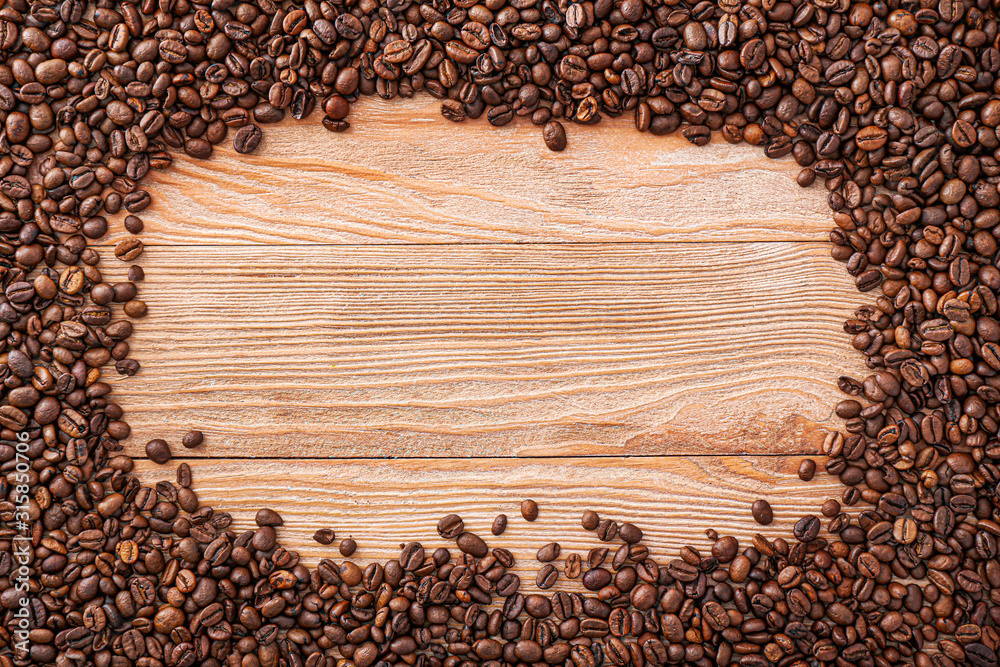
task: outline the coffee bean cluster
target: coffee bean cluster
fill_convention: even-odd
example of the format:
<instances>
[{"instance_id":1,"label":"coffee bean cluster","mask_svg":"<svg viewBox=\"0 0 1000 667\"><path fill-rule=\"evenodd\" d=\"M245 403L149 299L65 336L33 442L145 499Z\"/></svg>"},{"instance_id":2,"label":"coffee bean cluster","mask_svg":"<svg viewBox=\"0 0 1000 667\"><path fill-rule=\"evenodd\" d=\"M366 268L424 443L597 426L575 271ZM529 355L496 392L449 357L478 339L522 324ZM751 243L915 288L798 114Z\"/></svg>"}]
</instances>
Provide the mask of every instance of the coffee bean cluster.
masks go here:
<instances>
[{"instance_id":1,"label":"coffee bean cluster","mask_svg":"<svg viewBox=\"0 0 1000 667\"><path fill-rule=\"evenodd\" d=\"M0 7L0 609L0 667L665 667L848 667L997 667L1000 617L1000 316L996 297L1000 287L1000 54L996 3L989 0L301 0L139 0L6 0ZM439 98L445 119L486 118L491 125L533 122L550 150L567 148L567 128L627 114L641 133L682 135L697 146L716 140L757 145L771 158L790 156L802 167L798 184L825 186L833 213L832 252L875 303L859 309L844 327L872 374L839 380L849 397L835 407L845 426L825 439L823 467L844 483L843 496L798 519L790 536L757 535L747 544L709 530L711 550L682 549L673 560L650 555L638 526L586 511L580 522L599 545L583 555L550 542L536 553L535 580L522 585L511 551L492 548L457 515L443 517L437 531L455 546L427 552L419 543L404 544L398 559L361 566L350 560L359 545L349 536L338 543L342 560L325 559L311 569L277 539L282 517L267 509L257 514L255 530L234 531L230 515L199 503L188 464L178 465L176 483L142 484L121 444L131 432L103 374L139 372L127 342L147 307L140 298L143 212L152 203L141 183L151 169L166 169L178 151L203 159L228 140L239 154L267 148L261 125L320 113L331 132L348 131L351 105L363 95L392 99L421 93ZM105 260L131 263L126 282L105 282L95 242L120 224L129 234ZM146 444L150 460L169 464L175 445L160 437ZM545 520L545 509L526 499L522 519ZM751 511L766 526L774 513L762 500ZM314 539L332 547L336 532L322 527ZM194 430L178 440L187 449L203 444ZM807 460L798 475L812 480L818 465ZM500 514L490 532L504 534L510 520Z\"/></svg>"}]
</instances>

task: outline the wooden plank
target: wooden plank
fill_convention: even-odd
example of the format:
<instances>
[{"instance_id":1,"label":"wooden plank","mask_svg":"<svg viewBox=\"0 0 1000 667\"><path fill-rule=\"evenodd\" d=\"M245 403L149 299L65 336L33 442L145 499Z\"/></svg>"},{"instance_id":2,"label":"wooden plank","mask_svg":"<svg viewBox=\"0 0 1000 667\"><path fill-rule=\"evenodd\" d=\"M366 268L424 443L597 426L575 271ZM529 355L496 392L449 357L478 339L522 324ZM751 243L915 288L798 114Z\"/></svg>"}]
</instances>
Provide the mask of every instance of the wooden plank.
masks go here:
<instances>
[{"instance_id":1,"label":"wooden plank","mask_svg":"<svg viewBox=\"0 0 1000 667\"><path fill-rule=\"evenodd\" d=\"M318 113L301 123L290 120L266 128L265 142L255 155L237 156L227 141L208 162L176 154L172 168L149 176L147 185L156 203L145 214L144 241L161 244L210 243L415 243L823 240L832 225L823 187L803 190L793 182L800 168L790 159L768 161L757 147L729 145L718 139L706 148L697 148L680 136L658 137L636 132L629 117L610 120L594 127L569 126L570 148L561 154L551 153L542 143L540 129L523 120L498 130L483 120L456 125L440 117L438 102L424 95L411 101L367 99L355 106L349 132L335 136L322 128ZM112 242L126 235L117 219L112 225Z\"/></svg>"},{"instance_id":2,"label":"wooden plank","mask_svg":"<svg viewBox=\"0 0 1000 667\"><path fill-rule=\"evenodd\" d=\"M656 457L652 458L419 460L391 461L186 460L193 468L194 486L202 503L233 514L236 531L254 527L253 517L261 506L280 512L285 523L279 534L288 548L297 550L310 564L325 556L340 559L335 546L323 547L310 538L318 528L334 528L339 540L352 535L359 544L359 560L383 560L398 556L399 543L416 540L430 548L455 546L439 537L435 528L439 518L454 511L464 518L466 529L481 535L491 545L513 549L522 573L535 571L534 553L545 543L558 539L565 554L575 551L583 555L601 542L580 527L581 512L591 508L604 517L635 522L644 532L644 542L656 557L673 557L681 546L711 547L704 530L712 528L725 535L734 535L745 544L758 531L771 536L789 536L792 524L805 513L819 514L819 507L827 497L839 497L843 489L838 480L821 472L811 484L800 481L796 475L800 457ZM174 479L174 465L160 466L140 460L135 469L145 483ZM775 522L766 528L754 523L749 507L758 498L768 499L774 510ZM519 513L520 501L532 497L541 506L538 521L528 524ZM510 519L506 533L498 539L489 533L494 517L502 511Z\"/></svg>"},{"instance_id":3,"label":"wooden plank","mask_svg":"<svg viewBox=\"0 0 1000 667\"><path fill-rule=\"evenodd\" d=\"M144 371L134 378L114 380L135 431L128 451L139 456L147 439L162 436L175 443L188 428L202 428L208 443L197 455L281 457L498 456L808 453L817 451L825 429L840 425L831 408L841 397L834 384L842 373L863 374L859 355L851 349L841 324L863 298L823 244L713 244L478 246L329 246L152 248L142 259L149 277L141 290L151 309L131 342ZM110 278L124 267L112 258L106 262Z\"/></svg>"}]
</instances>

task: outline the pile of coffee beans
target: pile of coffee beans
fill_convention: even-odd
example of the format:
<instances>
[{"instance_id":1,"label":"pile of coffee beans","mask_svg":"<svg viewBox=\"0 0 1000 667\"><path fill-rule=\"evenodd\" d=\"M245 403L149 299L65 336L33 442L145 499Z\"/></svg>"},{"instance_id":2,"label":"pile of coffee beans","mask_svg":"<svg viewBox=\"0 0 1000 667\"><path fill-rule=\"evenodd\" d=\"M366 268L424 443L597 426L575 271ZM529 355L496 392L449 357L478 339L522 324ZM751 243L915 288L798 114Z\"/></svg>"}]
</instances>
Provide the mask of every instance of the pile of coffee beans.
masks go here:
<instances>
[{"instance_id":1,"label":"pile of coffee beans","mask_svg":"<svg viewBox=\"0 0 1000 667\"><path fill-rule=\"evenodd\" d=\"M1000 56L996 2L989 0L442 0L140 0L4 0L0 5L0 380L0 667L39 665L62 667L606 667L720 666L997 667L1000 617L1000 317L997 300L1000 283ZM444 516L437 530L456 546L427 553L419 543L404 544L398 559L359 567L352 537L338 543L343 560L326 559L311 570L278 541L279 514L262 510L255 530L235 532L229 515L199 503L187 464L178 466L176 483L142 484L121 444L131 433L104 373L136 374L128 339L147 306L138 296L143 270L132 263L126 282L105 282L92 244L118 224L137 236L151 197L140 185L150 170L168 168L176 151L205 159L227 138L240 154L262 146L262 125L319 111L329 131L346 131L351 105L364 94L389 99L422 93L440 98L442 116L455 121L484 116L497 127L521 117L542 128L543 142L554 151L567 148L566 127L628 114L642 133L680 133L699 147L715 139L758 145L772 159L790 155L802 168L799 185L823 184L833 213L832 250L864 291L879 290L875 304L859 308L845 328L872 371L868 377L839 379L849 398L835 407L846 426L824 442L825 469L844 483L843 495L800 519L788 537L757 535L748 545L710 530L711 552L685 547L675 559L659 560L644 547L640 528L586 511L580 524L602 543L587 554L565 553L556 542L539 549L534 592L523 592L511 552L489 546L456 515ZM135 235L115 246L116 260L135 262L144 246ZM157 438L146 447L152 460L168 464L172 445ZM528 499L520 511L529 522L545 515ZM753 518L767 525L772 508L756 503ZM324 527L315 539L332 546L336 532ZM203 436L193 431L180 444L197 448ZM817 464L807 461L798 474L812 480ZM503 534L509 519L501 515L490 532Z\"/></svg>"}]
</instances>

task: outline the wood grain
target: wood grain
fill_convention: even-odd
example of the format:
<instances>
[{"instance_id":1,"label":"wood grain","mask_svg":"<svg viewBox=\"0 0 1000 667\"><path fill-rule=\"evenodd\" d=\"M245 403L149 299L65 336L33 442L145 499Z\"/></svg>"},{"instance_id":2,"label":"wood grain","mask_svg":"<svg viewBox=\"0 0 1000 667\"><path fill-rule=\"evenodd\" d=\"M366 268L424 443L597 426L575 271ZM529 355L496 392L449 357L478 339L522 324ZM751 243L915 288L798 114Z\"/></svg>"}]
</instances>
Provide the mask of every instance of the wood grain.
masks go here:
<instances>
[{"instance_id":1,"label":"wood grain","mask_svg":"<svg viewBox=\"0 0 1000 667\"><path fill-rule=\"evenodd\" d=\"M310 538L318 528L334 528L339 540L352 535L359 544L359 560L397 558L400 542L419 541L427 547L454 546L438 536L435 527L441 517L454 511L464 518L467 529L481 535L491 545L513 549L522 572L535 572L534 552L545 543L558 539L565 554L576 551L583 555L601 542L580 527L581 512L590 508L607 518L632 521L644 531L644 542L655 556L674 556L679 546L711 547L704 532L708 527L746 542L756 533L786 537L793 523L805 513L818 514L822 499L840 495L843 488L837 479L822 473L808 485L796 477L800 457L706 457L511 460L507 459L373 461L189 460L200 502L233 514L237 531L254 527L255 511L266 506L280 512L285 523L279 534L287 547L297 550L310 564L325 556L340 559L335 546L321 547ZM146 481L174 480L174 465L160 466L141 460L135 470ZM774 510L775 522L766 528L754 523L749 507L758 497L768 499ZM529 497L539 502L539 520L528 524L519 513L520 502ZM502 512L510 518L507 532L498 539L489 532L495 516Z\"/></svg>"},{"instance_id":2,"label":"wood grain","mask_svg":"<svg viewBox=\"0 0 1000 667\"><path fill-rule=\"evenodd\" d=\"M612 119L594 127L569 126L569 150L552 154L542 143L540 129L523 120L498 130L482 120L457 125L441 119L438 102L425 95L411 100L367 99L353 107L350 132L332 135L321 127L319 113L304 121L287 121L266 128L266 140L254 155L238 156L227 140L209 161L198 161L176 152L172 168L152 174L146 183L155 205L143 214L146 224L145 241L152 244L420 243L824 240L832 224L823 187L802 190L793 182L800 168L791 159L767 160L758 147L728 145L719 138L705 148L697 148L678 135L660 138L636 132L630 118ZM112 242L126 236L118 219L112 221Z\"/></svg>"},{"instance_id":3,"label":"wood grain","mask_svg":"<svg viewBox=\"0 0 1000 667\"><path fill-rule=\"evenodd\" d=\"M189 427L205 431L207 444L195 455L274 457L393 457L808 453L817 451L825 430L840 425L831 408L840 397L834 383L839 375L864 371L841 326L862 298L822 243L490 246L324 246L151 248L142 258L148 277L141 290L151 309L131 342L144 370L135 378L114 380L134 431L129 452L139 457L148 438L164 437L175 444ZM123 271L111 258L107 272Z\"/></svg>"},{"instance_id":4,"label":"wood grain","mask_svg":"<svg viewBox=\"0 0 1000 667\"><path fill-rule=\"evenodd\" d=\"M570 150L556 155L545 149L538 129L522 122L498 130L481 121L454 125L440 118L438 103L424 97L408 101L367 100L355 107L350 133L330 135L313 119L270 127L258 155L240 156L223 147L206 163L176 153L173 167L148 179L155 205L144 213L147 279L141 290L151 309L131 342L144 371L134 378L112 380L134 430L127 448L144 483L173 478L173 468L141 459L146 440L165 436L193 467L201 499L236 515L238 529L250 528L254 511L265 503L284 514L283 539L312 562L336 552L309 539L320 526L360 539L360 558L394 558L399 542L415 539L440 547L434 527L442 514L457 510L484 537L498 511L511 516L511 528L493 545L518 546L521 572L532 572L534 549L556 538L575 551L598 544L578 526L585 507L640 524L654 553L672 554L684 543L707 548L706 526L747 539L756 531L786 535L793 520L841 491L838 482L823 475L807 486L795 477L800 454L816 452L825 430L840 425L832 415L838 375L865 372L841 327L861 297L824 243L831 223L823 188L799 189L793 160L769 161L756 148L715 143L698 149L679 137L658 138L636 132L625 118L586 128L570 127ZM751 522L749 503L769 497L778 519L766 530ZM541 502L541 519L532 525L520 519L517 506L527 496ZM190 427L206 432L205 447L188 453L176 444ZM121 279L125 269L107 253L102 268L110 280ZM125 237L119 216L112 220L111 243Z\"/></svg>"}]
</instances>

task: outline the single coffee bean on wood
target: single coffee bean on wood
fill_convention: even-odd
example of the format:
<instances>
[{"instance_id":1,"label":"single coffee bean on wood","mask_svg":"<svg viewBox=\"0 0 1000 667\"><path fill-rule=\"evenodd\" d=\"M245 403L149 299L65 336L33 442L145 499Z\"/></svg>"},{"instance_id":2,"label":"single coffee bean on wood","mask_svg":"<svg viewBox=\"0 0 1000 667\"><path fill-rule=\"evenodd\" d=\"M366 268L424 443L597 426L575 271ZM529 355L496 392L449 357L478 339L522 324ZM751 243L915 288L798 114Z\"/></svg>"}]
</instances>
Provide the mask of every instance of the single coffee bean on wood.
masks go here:
<instances>
[{"instance_id":1,"label":"single coffee bean on wood","mask_svg":"<svg viewBox=\"0 0 1000 667\"><path fill-rule=\"evenodd\" d=\"M761 499L752 502L751 510L754 520L761 525L769 525L773 520L773 511L768 501Z\"/></svg>"},{"instance_id":2,"label":"single coffee bean on wood","mask_svg":"<svg viewBox=\"0 0 1000 667\"><path fill-rule=\"evenodd\" d=\"M326 528L318 530L314 533L313 538L316 542L322 545L331 545L336 538L335 530Z\"/></svg>"},{"instance_id":3,"label":"single coffee bean on wood","mask_svg":"<svg viewBox=\"0 0 1000 667\"><path fill-rule=\"evenodd\" d=\"M544 125L543 130L543 137L546 145L551 151L560 152L566 149L567 145L567 139L564 126L558 120L551 120Z\"/></svg>"},{"instance_id":4,"label":"single coffee bean on wood","mask_svg":"<svg viewBox=\"0 0 1000 667\"><path fill-rule=\"evenodd\" d=\"M170 448L167 442L161 439L154 439L147 442L145 448L146 454L153 462L161 465L165 464L170 460L172 456Z\"/></svg>"},{"instance_id":5,"label":"single coffee bean on wood","mask_svg":"<svg viewBox=\"0 0 1000 667\"><path fill-rule=\"evenodd\" d=\"M352 538L346 538L340 542L339 551L343 557L352 557L357 549L357 542Z\"/></svg>"}]
</instances>

